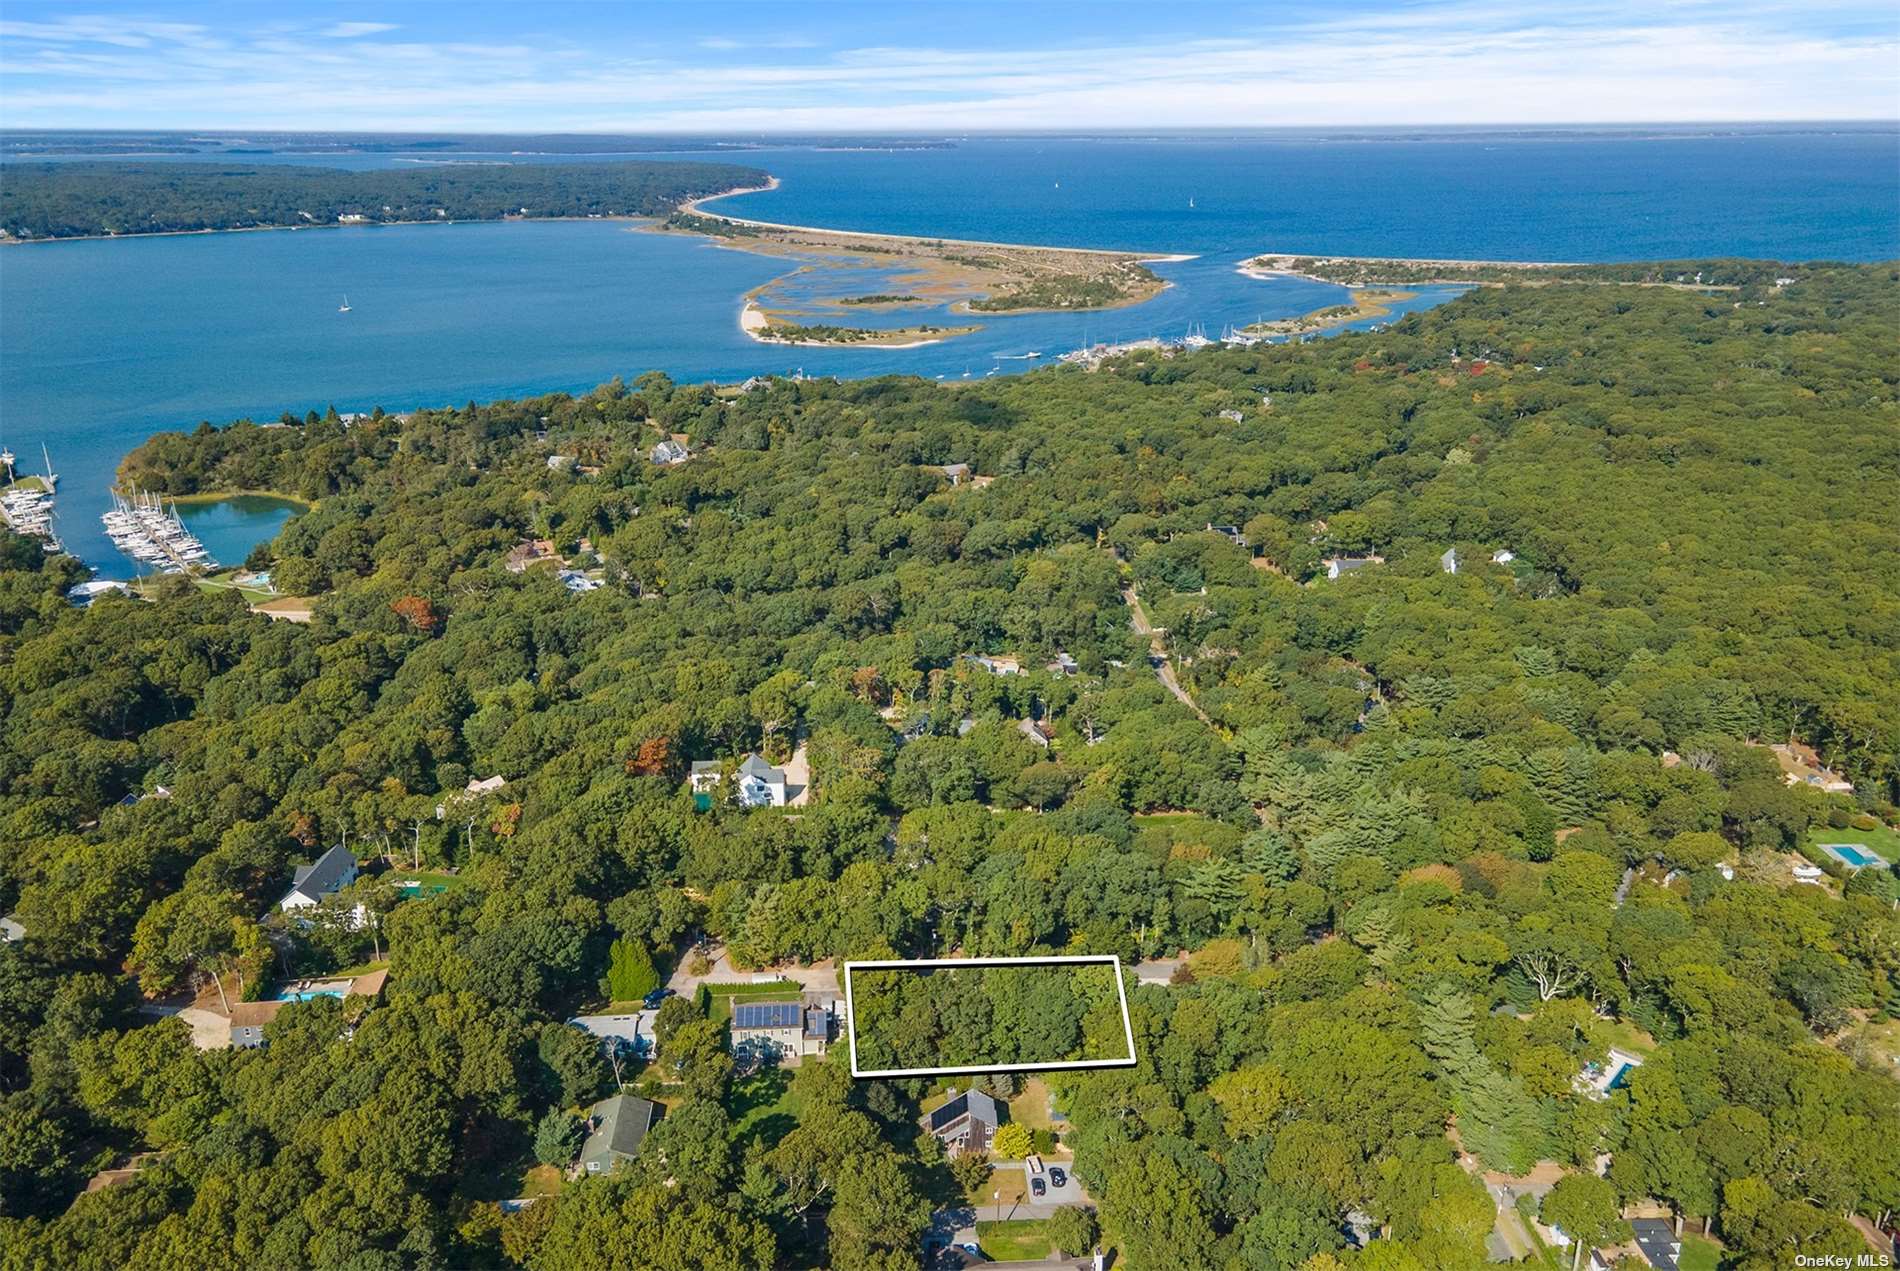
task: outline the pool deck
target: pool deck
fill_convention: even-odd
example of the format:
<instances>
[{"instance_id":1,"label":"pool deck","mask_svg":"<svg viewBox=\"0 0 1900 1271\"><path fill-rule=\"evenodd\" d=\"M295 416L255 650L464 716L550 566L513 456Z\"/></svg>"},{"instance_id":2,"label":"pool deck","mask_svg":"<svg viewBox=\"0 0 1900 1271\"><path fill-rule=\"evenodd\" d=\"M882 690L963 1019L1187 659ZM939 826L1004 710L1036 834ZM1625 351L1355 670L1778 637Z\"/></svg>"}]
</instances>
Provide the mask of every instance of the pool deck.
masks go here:
<instances>
[{"instance_id":1,"label":"pool deck","mask_svg":"<svg viewBox=\"0 0 1900 1271\"><path fill-rule=\"evenodd\" d=\"M1864 845L1855 843L1818 843L1820 850L1849 868L1890 868L1889 862Z\"/></svg>"}]
</instances>

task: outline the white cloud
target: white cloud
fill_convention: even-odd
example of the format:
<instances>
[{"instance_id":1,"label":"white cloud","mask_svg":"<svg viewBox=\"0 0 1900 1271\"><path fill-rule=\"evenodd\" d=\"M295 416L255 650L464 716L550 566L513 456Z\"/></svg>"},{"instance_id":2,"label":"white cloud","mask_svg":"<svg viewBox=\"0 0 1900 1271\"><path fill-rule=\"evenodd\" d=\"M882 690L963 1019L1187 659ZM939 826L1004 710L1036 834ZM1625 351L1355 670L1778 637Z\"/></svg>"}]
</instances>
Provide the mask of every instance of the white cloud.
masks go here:
<instances>
[{"instance_id":1,"label":"white cloud","mask_svg":"<svg viewBox=\"0 0 1900 1271\"><path fill-rule=\"evenodd\" d=\"M91 17L0 24L0 122L10 126L656 131L1079 129L1866 118L1894 118L1900 23L1889 15L1828 25L1766 8L1608 1L1502 19L1494 6L1457 4L1346 17L1215 39L1085 41L1033 49L939 46L858 47L789 61L745 41L714 37L668 50L603 40L588 48L537 35L439 45L415 39L337 42L394 28L370 22L215 33L196 25ZM337 76L378 85L376 93L336 93Z\"/></svg>"},{"instance_id":2,"label":"white cloud","mask_svg":"<svg viewBox=\"0 0 1900 1271\"><path fill-rule=\"evenodd\" d=\"M398 29L395 24L376 22L351 21L337 23L325 29L321 33L324 37L340 39L351 39L381 33Z\"/></svg>"}]
</instances>

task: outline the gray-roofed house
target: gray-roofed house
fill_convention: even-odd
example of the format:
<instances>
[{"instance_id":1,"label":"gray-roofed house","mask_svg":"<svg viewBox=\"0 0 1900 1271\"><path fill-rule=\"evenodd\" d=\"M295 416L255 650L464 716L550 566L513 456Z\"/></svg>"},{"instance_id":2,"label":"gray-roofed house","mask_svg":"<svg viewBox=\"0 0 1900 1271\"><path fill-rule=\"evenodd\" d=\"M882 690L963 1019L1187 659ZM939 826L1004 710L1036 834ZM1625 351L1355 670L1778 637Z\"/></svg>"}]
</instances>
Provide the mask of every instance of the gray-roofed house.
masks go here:
<instances>
[{"instance_id":1,"label":"gray-roofed house","mask_svg":"<svg viewBox=\"0 0 1900 1271\"><path fill-rule=\"evenodd\" d=\"M950 1099L938 1108L922 1117L924 1127L942 1142L946 1152L953 1155L968 1152L987 1154L995 1131L1002 1122L1001 1112L995 1100L988 1094L972 1089Z\"/></svg>"},{"instance_id":2,"label":"gray-roofed house","mask_svg":"<svg viewBox=\"0 0 1900 1271\"><path fill-rule=\"evenodd\" d=\"M1450 574L1458 573L1461 560L1456 548L1454 547L1446 550L1441 556L1440 561L1443 572Z\"/></svg>"},{"instance_id":3,"label":"gray-roofed house","mask_svg":"<svg viewBox=\"0 0 1900 1271\"><path fill-rule=\"evenodd\" d=\"M953 463L940 466L940 470L949 480L952 486L959 485L970 476L970 465L966 463Z\"/></svg>"},{"instance_id":4,"label":"gray-roofed house","mask_svg":"<svg viewBox=\"0 0 1900 1271\"><path fill-rule=\"evenodd\" d=\"M621 1161L635 1157L658 1112L658 1105L643 1098L621 1094L604 1099L591 1107L588 1114L588 1133L579 1156L578 1169L588 1174L608 1173Z\"/></svg>"},{"instance_id":5,"label":"gray-roofed house","mask_svg":"<svg viewBox=\"0 0 1900 1271\"><path fill-rule=\"evenodd\" d=\"M1017 726L1019 732L1029 741L1040 748L1046 750L1050 747L1054 734L1052 729L1043 721L1028 719L1022 719Z\"/></svg>"},{"instance_id":6,"label":"gray-roofed house","mask_svg":"<svg viewBox=\"0 0 1900 1271\"><path fill-rule=\"evenodd\" d=\"M1378 556L1366 557L1335 557L1326 559L1323 563L1327 566L1327 578L1336 579L1345 574L1358 571L1383 562L1383 558Z\"/></svg>"},{"instance_id":7,"label":"gray-roofed house","mask_svg":"<svg viewBox=\"0 0 1900 1271\"><path fill-rule=\"evenodd\" d=\"M576 1016L567 1020L568 1025L586 1032L598 1039L603 1053L645 1055L653 1054L652 1022L658 1011L642 1010L630 1013Z\"/></svg>"},{"instance_id":8,"label":"gray-roofed house","mask_svg":"<svg viewBox=\"0 0 1900 1271\"><path fill-rule=\"evenodd\" d=\"M1206 532L1217 534L1227 539L1237 547L1245 548L1249 546L1247 539L1241 529L1234 525L1219 525L1209 522L1206 526Z\"/></svg>"},{"instance_id":9,"label":"gray-roofed house","mask_svg":"<svg viewBox=\"0 0 1900 1271\"><path fill-rule=\"evenodd\" d=\"M317 906L326 897L344 888L355 880L357 873L357 861L347 849L339 845L328 850L313 864L295 867L292 886L280 900L280 909L286 912Z\"/></svg>"},{"instance_id":10,"label":"gray-roofed house","mask_svg":"<svg viewBox=\"0 0 1900 1271\"><path fill-rule=\"evenodd\" d=\"M1631 1226L1637 1246L1644 1259L1658 1271L1678 1271L1678 1261L1681 1251L1681 1242L1671 1223L1662 1219L1640 1218L1631 1220Z\"/></svg>"},{"instance_id":11,"label":"gray-roofed house","mask_svg":"<svg viewBox=\"0 0 1900 1271\"><path fill-rule=\"evenodd\" d=\"M16 942L25 940L26 931L22 924L11 914L0 918L0 942Z\"/></svg>"},{"instance_id":12,"label":"gray-roofed house","mask_svg":"<svg viewBox=\"0 0 1900 1271\"><path fill-rule=\"evenodd\" d=\"M683 463L691 457L689 449L678 441L669 438L656 444L650 451L650 461L660 466L673 466Z\"/></svg>"},{"instance_id":13,"label":"gray-roofed house","mask_svg":"<svg viewBox=\"0 0 1900 1271\"><path fill-rule=\"evenodd\" d=\"M784 771L769 764L756 754L749 754L739 765L737 776L739 802L745 807L784 806L787 800L786 777Z\"/></svg>"}]
</instances>

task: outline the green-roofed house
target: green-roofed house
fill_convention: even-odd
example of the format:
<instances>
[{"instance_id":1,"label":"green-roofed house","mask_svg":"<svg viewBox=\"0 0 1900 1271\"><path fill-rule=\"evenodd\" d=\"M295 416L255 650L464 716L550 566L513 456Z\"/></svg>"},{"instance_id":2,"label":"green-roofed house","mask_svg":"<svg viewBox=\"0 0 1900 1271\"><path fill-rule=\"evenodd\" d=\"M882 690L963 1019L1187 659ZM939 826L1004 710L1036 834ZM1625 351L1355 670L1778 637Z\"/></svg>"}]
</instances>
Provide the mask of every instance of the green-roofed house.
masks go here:
<instances>
[{"instance_id":1,"label":"green-roofed house","mask_svg":"<svg viewBox=\"0 0 1900 1271\"><path fill-rule=\"evenodd\" d=\"M578 1168L588 1174L608 1174L619 1161L636 1155L658 1111L658 1105L645 1099L629 1095L617 1095L598 1102L589 1109L588 1120L589 1131L580 1154Z\"/></svg>"}]
</instances>

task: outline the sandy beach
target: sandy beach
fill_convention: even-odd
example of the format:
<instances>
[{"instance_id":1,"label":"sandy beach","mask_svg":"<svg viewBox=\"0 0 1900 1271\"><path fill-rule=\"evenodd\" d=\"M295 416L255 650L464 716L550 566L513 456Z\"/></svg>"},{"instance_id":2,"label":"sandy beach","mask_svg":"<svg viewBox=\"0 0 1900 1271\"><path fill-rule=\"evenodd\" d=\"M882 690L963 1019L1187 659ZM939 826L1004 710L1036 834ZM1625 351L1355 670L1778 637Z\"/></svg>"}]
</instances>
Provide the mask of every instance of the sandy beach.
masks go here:
<instances>
[{"instance_id":1,"label":"sandy beach","mask_svg":"<svg viewBox=\"0 0 1900 1271\"><path fill-rule=\"evenodd\" d=\"M679 208L683 212L713 217L752 228L862 240L874 243L909 244L927 243L952 248L964 247L1029 252L1048 252L1096 256L1140 263L1168 263L1195 259L1194 254L1133 252L1110 249L1077 248L1043 245L845 230L758 220L705 209L704 205L729 197L776 190L782 183L774 176L767 185L735 189L687 201Z\"/></svg>"},{"instance_id":2,"label":"sandy beach","mask_svg":"<svg viewBox=\"0 0 1900 1271\"><path fill-rule=\"evenodd\" d=\"M753 301L747 300L739 316L740 329L758 343L787 346L840 349L910 349L941 343L963 332L949 332L937 337L895 342L870 339L856 341L798 340L778 338L769 334L771 323L769 315Z\"/></svg>"}]
</instances>

